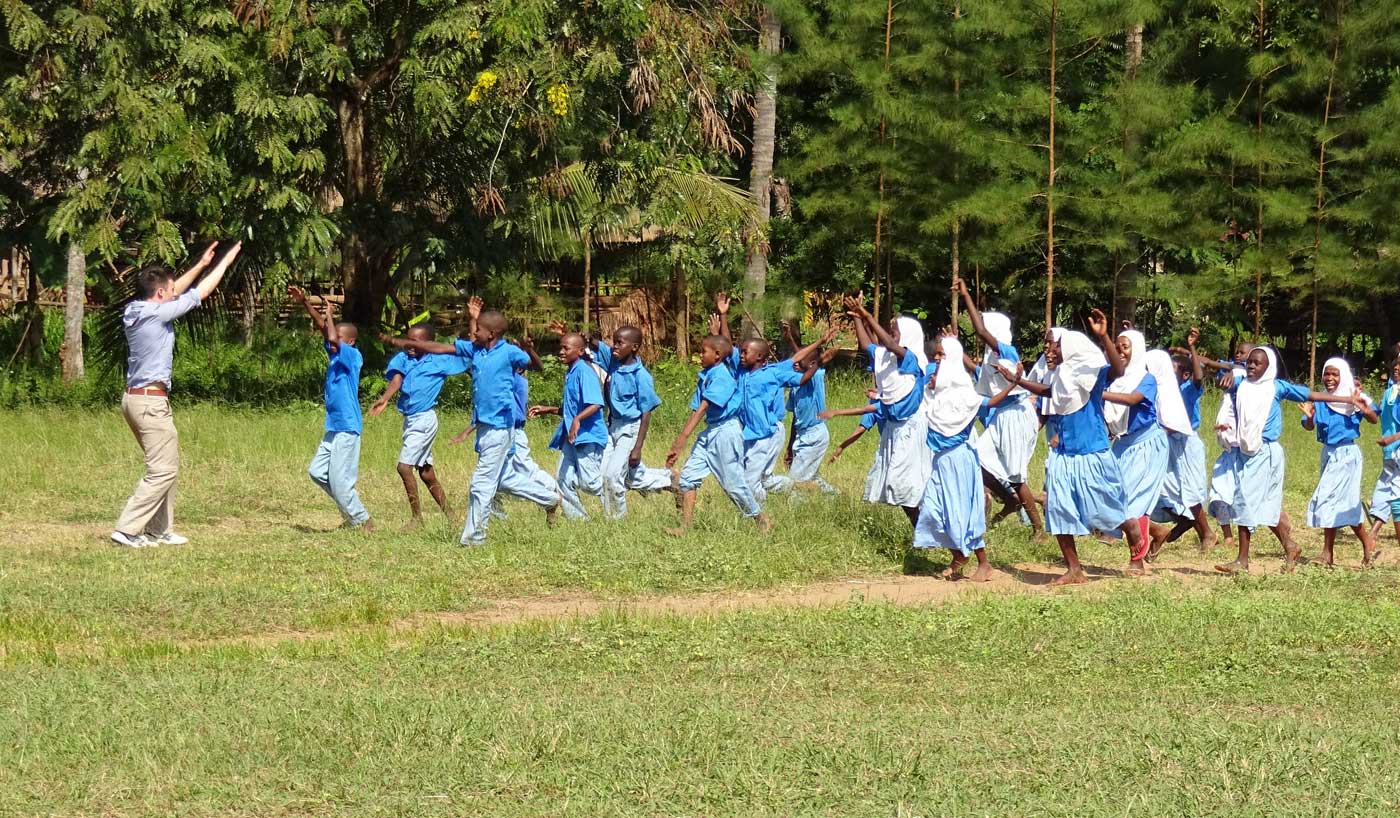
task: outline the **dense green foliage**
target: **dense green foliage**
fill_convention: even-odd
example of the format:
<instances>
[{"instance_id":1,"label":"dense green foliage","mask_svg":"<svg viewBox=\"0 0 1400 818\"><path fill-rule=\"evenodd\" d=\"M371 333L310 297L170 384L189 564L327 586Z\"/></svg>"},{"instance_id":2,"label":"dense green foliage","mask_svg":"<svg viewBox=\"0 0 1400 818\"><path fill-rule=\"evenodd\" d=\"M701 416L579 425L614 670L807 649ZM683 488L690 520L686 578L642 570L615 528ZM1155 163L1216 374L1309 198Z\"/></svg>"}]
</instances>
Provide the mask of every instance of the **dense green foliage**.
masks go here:
<instances>
[{"instance_id":1,"label":"dense green foliage","mask_svg":"<svg viewBox=\"0 0 1400 818\"><path fill-rule=\"evenodd\" d=\"M583 254L598 246L593 273L697 297L742 275L746 247L761 243L718 180L747 173L755 72L757 2L506 0L348 0L311 4L289 0L0 0L5 47L0 53L0 238L26 246L78 239L99 283L135 261L178 261L202 238L252 237L238 287L267 295L289 277L335 276L346 288L348 315L369 323L402 321L435 293L450 300L462 289L528 293L541 278L581 287ZM773 298L753 306L754 314L795 313L798 291L865 288L892 306L942 322L954 264L989 304L1016 314L1022 340L1032 347L1048 306L1059 323L1094 305L1135 321L1166 342L1200 323L1215 350L1237 335L1267 335L1282 345L1295 368L1307 368L1310 343L1377 362L1395 334L1397 203L1400 199L1400 8L1374 0L914 0L782 0L761 5L783 21L775 174L791 192L791 215L769 225ZM650 227L661 227L661 239L623 248ZM1054 304L1046 304L1046 271L1054 260Z\"/></svg>"}]
</instances>

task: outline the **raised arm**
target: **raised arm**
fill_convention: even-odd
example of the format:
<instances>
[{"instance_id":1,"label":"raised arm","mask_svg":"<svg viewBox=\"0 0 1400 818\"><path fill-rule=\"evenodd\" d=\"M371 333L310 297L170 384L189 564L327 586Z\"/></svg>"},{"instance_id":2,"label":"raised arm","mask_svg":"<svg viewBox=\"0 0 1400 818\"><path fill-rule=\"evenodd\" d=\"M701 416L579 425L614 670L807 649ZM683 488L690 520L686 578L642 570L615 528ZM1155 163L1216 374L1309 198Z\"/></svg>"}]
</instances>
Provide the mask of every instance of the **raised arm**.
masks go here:
<instances>
[{"instance_id":1,"label":"raised arm","mask_svg":"<svg viewBox=\"0 0 1400 818\"><path fill-rule=\"evenodd\" d=\"M306 294L302 289L293 285L288 285L287 292L290 297L304 308L311 320L313 327L317 334L323 334L324 332L322 316L310 303Z\"/></svg>"},{"instance_id":2,"label":"raised arm","mask_svg":"<svg viewBox=\"0 0 1400 818\"><path fill-rule=\"evenodd\" d=\"M954 290L958 293L961 298L975 334L984 344L992 349L999 349L999 343L995 337L986 329L981 313L968 291L965 282L958 276L953 283Z\"/></svg>"},{"instance_id":3,"label":"raised arm","mask_svg":"<svg viewBox=\"0 0 1400 818\"><path fill-rule=\"evenodd\" d=\"M1112 379L1121 377L1126 369L1127 363L1108 334L1108 319L1101 310L1096 308L1091 311L1088 320L1088 327L1099 343L1104 352L1109 365Z\"/></svg>"},{"instance_id":4,"label":"raised arm","mask_svg":"<svg viewBox=\"0 0 1400 818\"><path fill-rule=\"evenodd\" d=\"M800 342L794 331L790 321L785 319L780 322L780 329L791 350L795 352L800 348Z\"/></svg>"},{"instance_id":5,"label":"raised arm","mask_svg":"<svg viewBox=\"0 0 1400 818\"><path fill-rule=\"evenodd\" d=\"M525 352L530 359L530 364L528 368L533 371L543 371L543 366L542 361L538 355L531 335L527 325L523 330L519 345L521 349Z\"/></svg>"},{"instance_id":6,"label":"raised arm","mask_svg":"<svg viewBox=\"0 0 1400 818\"><path fill-rule=\"evenodd\" d=\"M719 334L728 340L733 341L727 315L731 306L732 300L726 292L722 291L717 293L715 297L716 313L719 319Z\"/></svg>"},{"instance_id":7,"label":"raised arm","mask_svg":"<svg viewBox=\"0 0 1400 818\"><path fill-rule=\"evenodd\" d=\"M339 352L340 346L336 329L333 303L330 299L326 299L324 307L325 311L324 319L321 325L322 335L325 342L329 347L332 353Z\"/></svg>"},{"instance_id":8,"label":"raised arm","mask_svg":"<svg viewBox=\"0 0 1400 818\"><path fill-rule=\"evenodd\" d=\"M195 287L197 293L201 301L206 300L214 291L218 287L228 268L241 252L242 241L235 244L215 265L213 270L203 277Z\"/></svg>"},{"instance_id":9,"label":"raised arm","mask_svg":"<svg viewBox=\"0 0 1400 818\"><path fill-rule=\"evenodd\" d=\"M795 363L800 364L813 354L822 346L835 338L838 332L838 328L832 327L816 341L798 350L793 355L791 360Z\"/></svg>"},{"instance_id":10,"label":"raised arm","mask_svg":"<svg viewBox=\"0 0 1400 818\"><path fill-rule=\"evenodd\" d=\"M396 338L382 332L379 336L380 342L402 349L418 351L427 354L456 354L457 350L454 345L442 343L437 341L422 341L405 338Z\"/></svg>"},{"instance_id":11,"label":"raised arm","mask_svg":"<svg viewBox=\"0 0 1400 818\"><path fill-rule=\"evenodd\" d=\"M901 363L907 350L899 343L895 341L886 328L881 325L866 309L862 302L854 298L847 297L847 308L855 311L867 325L869 330L874 334L876 342L885 347Z\"/></svg>"},{"instance_id":12,"label":"raised arm","mask_svg":"<svg viewBox=\"0 0 1400 818\"><path fill-rule=\"evenodd\" d=\"M478 295L474 295L469 299L467 307L469 318L469 329L470 337L474 338L477 330L479 317L484 307L484 301Z\"/></svg>"},{"instance_id":13,"label":"raised arm","mask_svg":"<svg viewBox=\"0 0 1400 818\"><path fill-rule=\"evenodd\" d=\"M861 310L851 307L852 298L846 297L847 313L851 318L861 352L869 348L874 342ZM861 298L857 296L856 302Z\"/></svg>"},{"instance_id":14,"label":"raised arm","mask_svg":"<svg viewBox=\"0 0 1400 818\"><path fill-rule=\"evenodd\" d=\"M213 259L219 242L215 241L210 243L201 256L193 265L176 279L173 285L173 290L177 296L187 291L197 278L209 265Z\"/></svg>"},{"instance_id":15,"label":"raised arm","mask_svg":"<svg viewBox=\"0 0 1400 818\"><path fill-rule=\"evenodd\" d=\"M1188 333L1187 340L1187 348L1189 352L1192 368L1192 381L1197 387L1201 386L1204 380L1204 374L1201 358L1197 352L1197 345L1200 333L1198 328L1192 327Z\"/></svg>"}]
</instances>

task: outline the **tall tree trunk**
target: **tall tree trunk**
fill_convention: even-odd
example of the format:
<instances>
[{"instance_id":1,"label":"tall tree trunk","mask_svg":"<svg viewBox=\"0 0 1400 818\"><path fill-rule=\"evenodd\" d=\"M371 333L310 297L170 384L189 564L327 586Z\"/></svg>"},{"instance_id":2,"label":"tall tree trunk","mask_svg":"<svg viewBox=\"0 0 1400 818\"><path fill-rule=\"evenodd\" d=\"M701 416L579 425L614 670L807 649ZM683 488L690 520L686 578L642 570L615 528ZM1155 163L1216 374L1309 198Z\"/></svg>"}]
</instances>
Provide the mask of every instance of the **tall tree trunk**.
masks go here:
<instances>
[{"instance_id":1,"label":"tall tree trunk","mask_svg":"<svg viewBox=\"0 0 1400 818\"><path fill-rule=\"evenodd\" d=\"M1266 262L1264 254L1263 180L1264 176L1262 155L1256 162L1256 220L1255 237L1258 254L1255 273L1254 336L1256 341L1262 340L1262 295ZM1264 88L1266 77L1260 76L1256 82L1256 142L1262 144L1264 104L1265 104ZM1258 52L1262 60L1266 45L1266 15L1265 0L1258 0L1257 29ZM1256 150L1260 150L1262 145L1256 144Z\"/></svg>"},{"instance_id":2,"label":"tall tree trunk","mask_svg":"<svg viewBox=\"0 0 1400 818\"><path fill-rule=\"evenodd\" d=\"M254 341L257 305L255 285L251 277L245 274L244 281L245 286L240 298L241 304L241 320L244 338L244 349L252 349Z\"/></svg>"},{"instance_id":3,"label":"tall tree trunk","mask_svg":"<svg viewBox=\"0 0 1400 818\"><path fill-rule=\"evenodd\" d=\"M778 68L777 59L781 46L781 23L771 9L763 8L760 15L759 51L764 57L761 80L755 94L755 116L752 143L752 158L749 190L756 203L758 220L764 231L763 240L749 250L745 282L745 295L747 301L764 296L768 269L766 228L771 214L771 192L776 132L776 99L778 91Z\"/></svg>"},{"instance_id":4,"label":"tall tree trunk","mask_svg":"<svg viewBox=\"0 0 1400 818\"><path fill-rule=\"evenodd\" d=\"M1137 304L1137 290L1138 254L1135 241L1129 265L1123 266L1117 250L1114 255L1114 291L1113 315L1115 322L1122 317L1134 321ZM1124 65L1125 83L1131 85L1135 84L1143 58L1143 43L1145 24L1138 21L1129 27L1125 36L1125 60ZM1139 136L1132 126L1130 117L1126 116L1123 132L1123 165L1119 180L1124 186L1128 180L1128 168L1134 160L1139 142Z\"/></svg>"},{"instance_id":5,"label":"tall tree trunk","mask_svg":"<svg viewBox=\"0 0 1400 818\"><path fill-rule=\"evenodd\" d=\"M1055 128L1056 90L1056 73L1057 63L1056 44L1058 5L1057 0L1052 0L1050 16L1049 99L1047 211L1046 286L1045 309L1045 330L1053 327L1054 267L1055 255L1054 246Z\"/></svg>"},{"instance_id":6,"label":"tall tree trunk","mask_svg":"<svg viewBox=\"0 0 1400 818\"><path fill-rule=\"evenodd\" d=\"M84 379L83 327L85 307L86 259L82 246L76 242L70 242L67 249L67 266L65 286L64 346L62 358L62 374L65 382L72 383Z\"/></svg>"},{"instance_id":7,"label":"tall tree trunk","mask_svg":"<svg viewBox=\"0 0 1400 818\"><path fill-rule=\"evenodd\" d=\"M30 257L26 264L28 283L26 300L27 328L20 345L30 364L36 367L42 363L44 348L44 314L39 303L41 286L36 267Z\"/></svg>"},{"instance_id":8,"label":"tall tree trunk","mask_svg":"<svg viewBox=\"0 0 1400 818\"><path fill-rule=\"evenodd\" d=\"M584 272L583 289L583 321L585 328L589 327L592 319L592 229L587 229L583 237Z\"/></svg>"},{"instance_id":9,"label":"tall tree trunk","mask_svg":"<svg viewBox=\"0 0 1400 818\"><path fill-rule=\"evenodd\" d=\"M873 314L878 321L881 317L880 304L881 258L884 227L885 197L885 175L883 165L883 149L886 133L886 118L882 113L879 128L879 144L881 148L881 168L878 180L878 199L874 246L875 309ZM893 10L893 0L887 0L887 9L885 25L883 72L888 76L892 34ZM892 303L892 294L887 294L888 300Z\"/></svg>"},{"instance_id":10,"label":"tall tree trunk","mask_svg":"<svg viewBox=\"0 0 1400 818\"><path fill-rule=\"evenodd\" d=\"M951 274L954 281L960 278L960 218L956 213L953 218L952 231ZM955 69L953 84L955 111L955 121L961 122L961 109L960 105L961 89L960 70ZM957 332L960 302L955 286L951 295L951 320L953 331ZM954 172L955 189L960 183L960 162L955 161ZM953 14L956 34L956 24L961 18L960 3L955 3Z\"/></svg>"},{"instance_id":11,"label":"tall tree trunk","mask_svg":"<svg viewBox=\"0 0 1400 818\"><path fill-rule=\"evenodd\" d=\"M341 246L341 273L345 291L343 318L358 325L364 331L378 326L388 290L388 271L371 256L365 225L371 220L366 211L372 202L372 174L369 147L367 143L366 106L362 95L351 86L340 93L337 103L337 115L344 161L342 192L345 215Z\"/></svg>"},{"instance_id":12,"label":"tall tree trunk","mask_svg":"<svg viewBox=\"0 0 1400 818\"><path fill-rule=\"evenodd\" d=\"M1317 266L1324 218L1326 158L1329 139L1327 132L1331 117L1336 77L1340 54L1341 30L1344 12L1344 0L1338 0L1332 40L1332 51L1318 149L1318 159L1315 190L1314 242L1312 256L1312 318L1309 361L1310 384L1316 385L1317 371L1317 342L1320 306L1319 290L1320 286Z\"/></svg>"}]
</instances>

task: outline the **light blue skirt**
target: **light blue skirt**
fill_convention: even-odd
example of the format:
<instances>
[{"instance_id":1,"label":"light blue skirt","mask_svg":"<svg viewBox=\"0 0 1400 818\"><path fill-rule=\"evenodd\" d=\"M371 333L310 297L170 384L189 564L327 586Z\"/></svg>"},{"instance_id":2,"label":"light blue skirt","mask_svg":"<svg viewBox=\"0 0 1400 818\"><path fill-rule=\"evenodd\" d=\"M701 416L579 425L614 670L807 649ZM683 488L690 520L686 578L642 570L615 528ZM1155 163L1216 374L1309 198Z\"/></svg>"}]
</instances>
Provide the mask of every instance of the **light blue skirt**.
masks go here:
<instances>
[{"instance_id":1,"label":"light blue skirt","mask_svg":"<svg viewBox=\"0 0 1400 818\"><path fill-rule=\"evenodd\" d=\"M1047 475L1046 531L1053 535L1087 536L1093 530L1112 532L1131 517L1124 511L1122 483L1118 462L1109 449L1098 453L1073 455L1061 452L1048 460Z\"/></svg>"},{"instance_id":2,"label":"light blue skirt","mask_svg":"<svg viewBox=\"0 0 1400 818\"><path fill-rule=\"evenodd\" d=\"M1028 398L1015 402L997 412L976 443L978 458L982 468L1002 483L1018 485L1027 481L1029 464L1036 446L1040 425L1032 401Z\"/></svg>"},{"instance_id":3,"label":"light blue skirt","mask_svg":"<svg viewBox=\"0 0 1400 818\"><path fill-rule=\"evenodd\" d=\"M1222 450L1215 460L1212 471L1208 496L1208 511L1220 525L1230 525L1234 523L1235 488L1238 482L1241 455L1237 448Z\"/></svg>"},{"instance_id":4,"label":"light blue skirt","mask_svg":"<svg viewBox=\"0 0 1400 818\"><path fill-rule=\"evenodd\" d=\"M1264 444L1260 451L1251 456L1239 453L1237 476L1234 493L1233 512L1234 524L1252 529L1261 526L1277 526L1282 509L1283 483L1286 465L1285 452L1277 441Z\"/></svg>"},{"instance_id":5,"label":"light blue skirt","mask_svg":"<svg viewBox=\"0 0 1400 818\"><path fill-rule=\"evenodd\" d=\"M966 556L985 547L986 525L981 473L977 452L970 443L965 443L950 450L932 454L932 464L914 533L913 544L914 548L944 548Z\"/></svg>"},{"instance_id":6,"label":"light blue skirt","mask_svg":"<svg viewBox=\"0 0 1400 818\"><path fill-rule=\"evenodd\" d=\"M1360 525L1365 517L1360 495L1363 457L1359 446L1354 441L1339 445L1324 445L1321 454L1320 472L1318 485L1308 504L1307 515L1307 526L1320 528L1336 528Z\"/></svg>"},{"instance_id":7,"label":"light blue skirt","mask_svg":"<svg viewBox=\"0 0 1400 818\"><path fill-rule=\"evenodd\" d=\"M1384 457L1382 469L1374 489L1371 501L1370 516L1381 521L1392 521L1400 518L1400 448Z\"/></svg>"},{"instance_id":8,"label":"light blue skirt","mask_svg":"<svg viewBox=\"0 0 1400 818\"><path fill-rule=\"evenodd\" d=\"M1167 472L1163 485L1159 507L1168 510L1175 517L1183 518L1192 517L1192 508L1206 504L1207 497L1207 481L1205 469L1205 445L1196 433L1167 432L1169 446Z\"/></svg>"},{"instance_id":9,"label":"light blue skirt","mask_svg":"<svg viewBox=\"0 0 1400 818\"><path fill-rule=\"evenodd\" d=\"M902 421L886 421L880 428L880 438L874 462L866 480L863 497L867 502L882 503L904 507L918 507L922 502L931 469L930 453L926 442L928 426L923 412Z\"/></svg>"},{"instance_id":10,"label":"light blue skirt","mask_svg":"<svg viewBox=\"0 0 1400 818\"><path fill-rule=\"evenodd\" d=\"M1123 506L1129 520L1150 514L1157 506L1168 470L1169 461L1167 437L1161 426L1154 424L1120 438L1113 443L1113 453L1118 462L1122 482Z\"/></svg>"}]
</instances>

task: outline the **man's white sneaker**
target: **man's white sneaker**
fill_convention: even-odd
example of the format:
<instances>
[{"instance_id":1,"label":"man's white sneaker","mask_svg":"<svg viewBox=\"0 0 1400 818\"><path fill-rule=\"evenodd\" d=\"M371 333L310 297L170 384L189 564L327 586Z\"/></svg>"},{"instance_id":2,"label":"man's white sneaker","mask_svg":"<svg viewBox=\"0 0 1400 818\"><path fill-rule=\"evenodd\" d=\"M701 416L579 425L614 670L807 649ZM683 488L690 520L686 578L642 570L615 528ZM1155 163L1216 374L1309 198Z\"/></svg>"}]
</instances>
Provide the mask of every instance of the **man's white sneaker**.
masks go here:
<instances>
[{"instance_id":1,"label":"man's white sneaker","mask_svg":"<svg viewBox=\"0 0 1400 818\"><path fill-rule=\"evenodd\" d=\"M119 531L113 531L110 538L116 545L131 548L144 548L155 544L144 535L131 536Z\"/></svg>"},{"instance_id":2,"label":"man's white sneaker","mask_svg":"<svg viewBox=\"0 0 1400 818\"><path fill-rule=\"evenodd\" d=\"M166 533L154 538L155 545L179 546L189 544L189 539L172 531Z\"/></svg>"}]
</instances>

